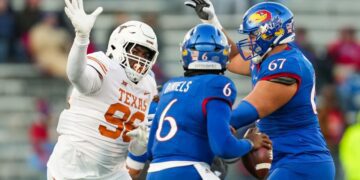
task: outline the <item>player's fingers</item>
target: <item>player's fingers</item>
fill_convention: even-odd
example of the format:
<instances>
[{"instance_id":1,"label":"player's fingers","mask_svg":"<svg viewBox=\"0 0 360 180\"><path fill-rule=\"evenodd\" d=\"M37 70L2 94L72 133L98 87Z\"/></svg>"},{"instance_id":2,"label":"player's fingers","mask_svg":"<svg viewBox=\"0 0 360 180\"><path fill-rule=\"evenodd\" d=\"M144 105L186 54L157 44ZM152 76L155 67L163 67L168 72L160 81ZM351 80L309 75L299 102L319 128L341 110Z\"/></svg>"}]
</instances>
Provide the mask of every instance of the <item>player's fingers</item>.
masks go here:
<instances>
[{"instance_id":1,"label":"player's fingers","mask_svg":"<svg viewBox=\"0 0 360 180\"><path fill-rule=\"evenodd\" d=\"M202 3L201 2L200 0L193 0L197 5Z\"/></svg>"},{"instance_id":2,"label":"player's fingers","mask_svg":"<svg viewBox=\"0 0 360 180\"><path fill-rule=\"evenodd\" d=\"M67 7L64 8L65 13L68 17L71 21L73 19L73 15Z\"/></svg>"},{"instance_id":3,"label":"player's fingers","mask_svg":"<svg viewBox=\"0 0 360 180\"><path fill-rule=\"evenodd\" d=\"M270 150L271 148L272 150L272 145L264 142L263 141L262 146Z\"/></svg>"},{"instance_id":4,"label":"player's fingers","mask_svg":"<svg viewBox=\"0 0 360 180\"><path fill-rule=\"evenodd\" d=\"M268 135L261 133L261 135L263 138L270 139Z\"/></svg>"},{"instance_id":5,"label":"player's fingers","mask_svg":"<svg viewBox=\"0 0 360 180\"><path fill-rule=\"evenodd\" d=\"M66 6L71 13L75 12L74 11L74 9L72 5L69 0L65 0L65 2Z\"/></svg>"},{"instance_id":6,"label":"player's fingers","mask_svg":"<svg viewBox=\"0 0 360 180\"><path fill-rule=\"evenodd\" d=\"M72 0L72 4L74 9L75 10L79 9L78 4L78 0Z\"/></svg>"},{"instance_id":7,"label":"player's fingers","mask_svg":"<svg viewBox=\"0 0 360 180\"><path fill-rule=\"evenodd\" d=\"M134 138L134 137L138 137L139 135L139 133L137 129L126 133L126 135Z\"/></svg>"},{"instance_id":8,"label":"player's fingers","mask_svg":"<svg viewBox=\"0 0 360 180\"><path fill-rule=\"evenodd\" d=\"M78 0L78 5L79 9L84 10L83 4L83 0Z\"/></svg>"},{"instance_id":9,"label":"player's fingers","mask_svg":"<svg viewBox=\"0 0 360 180\"><path fill-rule=\"evenodd\" d=\"M102 14L103 8L102 7L99 7L90 15L96 18L101 12Z\"/></svg>"},{"instance_id":10,"label":"player's fingers","mask_svg":"<svg viewBox=\"0 0 360 180\"><path fill-rule=\"evenodd\" d=\"M184 5L194 8L196 7L196 3L190 0L191 1L188 1L184 2Z\"/></svg>"},{"instance_id":11,"label":"player's fingers","mask_svg":"<svg viewBox=\"0 0 360 180\"><path fill-rule=\"evenodd\" d=\"M200 4L205 4L209 5L209 2L204 0L198 0Z\"/></svg>"},{"instance_id":12,"label":"player's fingers","mask_svg":"<svg viewBox=\"0 0 360 180\"><path fill-rule=\"evenodd\" d=\"M263 143L264 142L268 144L272 145L272 141L269 139L263 139Z\"/></svg>"},{"instance_id":13,"label":"player's fingers","mask_svg":"<svg viewBox=\"0 0 360 180\"><path fill-rule=\"evenodd\" d=\"M200 0L203 1L205 3L210 5L211 1L209 0Z\"/></svg>"}]
</instances>

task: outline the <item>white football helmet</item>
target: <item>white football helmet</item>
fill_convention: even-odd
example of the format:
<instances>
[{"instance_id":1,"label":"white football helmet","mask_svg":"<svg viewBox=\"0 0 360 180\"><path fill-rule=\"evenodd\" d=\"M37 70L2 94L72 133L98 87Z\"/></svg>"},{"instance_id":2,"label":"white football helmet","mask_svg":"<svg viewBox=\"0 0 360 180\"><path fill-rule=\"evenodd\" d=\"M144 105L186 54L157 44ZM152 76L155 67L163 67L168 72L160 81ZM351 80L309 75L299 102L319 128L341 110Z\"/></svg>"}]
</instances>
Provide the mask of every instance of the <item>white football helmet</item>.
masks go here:
<instances>
[{"instance_id":1,"label":"white football helmet","mask_svg":"<svg viewBox=\"0 0 360 180\"><path fill-rule=\"evenodd\" d=\"M136 83L140 81L149 71L155 63L158 55L158 49L157 38L152 28L148 25L142 22L136 21L128 21L115 29L112 33L110 37L107 51L106 55L120 64L125 70L127 77L132 81ZM132 53L136 47L141 47L142 49L146 49L147 55L145 58Z\"/></svg>"}]
</instances>

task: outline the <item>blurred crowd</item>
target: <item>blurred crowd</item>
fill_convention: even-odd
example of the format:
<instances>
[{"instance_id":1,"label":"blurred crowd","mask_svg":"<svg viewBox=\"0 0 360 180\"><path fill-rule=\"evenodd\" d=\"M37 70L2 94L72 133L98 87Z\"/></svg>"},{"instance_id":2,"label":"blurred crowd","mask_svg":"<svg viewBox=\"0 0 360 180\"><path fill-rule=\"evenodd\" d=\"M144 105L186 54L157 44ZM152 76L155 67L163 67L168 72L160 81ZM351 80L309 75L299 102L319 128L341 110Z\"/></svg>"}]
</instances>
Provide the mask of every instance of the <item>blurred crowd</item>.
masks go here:
<instances>
[{"instance_id":1,"label":"blurred crowd","mask_svg":"<svg viewBox=\"0 0 360 180\"><path fill-rule=\"evenodd\" d=\"M56 12L54 11L44 11L41 7L42 0L25 0L25 4L23 9L19 11L14 11L9 0L0 0L0 63L29 63L37 67L44 76L48 76L67 79L66 74L66 68L67 56L71 46L74 35L74 31L63 11ZM157 25L156 16L157 15L149 13L150 14L144 14L142 20L143 21L149 24L156 30ZM119 12L117 16L116 26L130 19L128 17L125 13ZM163 74L160 69L158 64L156 64L154 70L162 83L165 79ZM92 53L98 49L94 41L91 41L88 49L88 53ZM110 27L108 37L109 37L112 30ZM105 51L107 49L100 49Z\"/></svg>"},{"instance_id":2,"label":"blurred crowd","mask_svg":"<svg viewBox=\"0 0 360 180\"><path fill-rule=\"evenodd\" d=\"M337 178L342 179L344 171L348 179L360 179L356 172L360 170L360 165L353 162L360 162L359 155L360 149L359 145L354 145L360 138L360 116L358 112L360 108L360 44L356 36L357 29L349 25L339 29L338 36L335 41L329 43L326 47L321 47L322 51L316 51L308 37L308 29L297 26L296 33L296 43L314 66L316 73L318 114L322 131L333 154L337 167ZM27 0L23 9L15 12L8 0L0 0L0 63L29 63L38 68L44 75L66 79L65 69L67 57L74 33L63 12L45 12L40 8L41 0ZM37 155L39 162L32 163L44 162L48 155L43 149L42 141L48 142L46 121L49 112L45 109L46 105L39 101L39 119L35 121L30 130L31 141L34 147L34 151ZM157 33L161 32L157 23L157 13L144 13L142 20L152 26ZM153 67L159 84L165 82L167 78L161 70L161 60ZM116 20L117 25L130 19L125 13L119 13ZM97 45L92 41L88 49L89 53L97 50ZM161 35L159 36L159 51L163 51ZM109 28L109 34L113 28ZM239 166L241 171L245 170Z\"/></svg>"}]
</instances>

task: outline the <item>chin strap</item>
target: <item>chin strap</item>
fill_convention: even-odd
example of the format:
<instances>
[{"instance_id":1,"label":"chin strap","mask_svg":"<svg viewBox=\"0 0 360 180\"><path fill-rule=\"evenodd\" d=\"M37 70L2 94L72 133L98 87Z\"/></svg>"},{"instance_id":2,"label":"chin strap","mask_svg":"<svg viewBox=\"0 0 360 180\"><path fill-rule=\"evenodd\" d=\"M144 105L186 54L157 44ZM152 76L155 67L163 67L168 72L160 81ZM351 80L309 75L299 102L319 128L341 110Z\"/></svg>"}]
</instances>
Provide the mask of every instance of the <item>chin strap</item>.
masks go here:
<instances>
[{"instance_id":1,"label":"chin strap","mask_svg":"<svg viewBox=\"0 0 360 180\"><path fill-rule=\"evenodd\" d=\"M259 64L267 54L268 53L274 48L271 47L273 46L269 47L267 51L261 56L260 55L253 58L250 60L255 64ZM280 35L274 40L273 45L277 44L281 37L283 37L283 35ZM279 43L280 44L287 43L289 42L285 42L284 40ZM294 36L290 36L289 38L292 39L290 38L294 38ZM284 39L287 40L288 40L288 38Z\"/></svg>"},{"instance_id":2,"label":"chin strap","mask_svg":"<svg viewBox=\"0 0 360 180\"><path fill-rule=\"evenodd\" d=\"M258 64L262 62L263 58L267 55L266 54L272 50L271 46L269 49L268 47L268 50L261 56L257 56L251 59L251 60L254 64Z\"/></svg>"}]
</instances>

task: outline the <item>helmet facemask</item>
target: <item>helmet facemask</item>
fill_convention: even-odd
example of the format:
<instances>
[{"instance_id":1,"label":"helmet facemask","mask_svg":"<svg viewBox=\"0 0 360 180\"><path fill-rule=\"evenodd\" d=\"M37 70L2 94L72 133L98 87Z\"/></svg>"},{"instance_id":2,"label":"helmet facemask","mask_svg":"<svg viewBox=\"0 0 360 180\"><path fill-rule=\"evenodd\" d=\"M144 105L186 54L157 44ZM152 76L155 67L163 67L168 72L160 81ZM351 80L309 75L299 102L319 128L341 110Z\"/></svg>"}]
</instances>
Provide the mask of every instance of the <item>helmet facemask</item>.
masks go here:
<instances>
[{"instance_id":1,"label":"helmet facemask","mask_svg":"<svg viewBox=\"0 0 360 180\"><path fill-rule=\"evenodd\" d=\"M274 20L266 23L264 25L260 25L259 28L255 29L251 31L244 31L241 26L238 32L242 34L246 34L250 37L248 39L244 39L236 43L240 53L244 60L252 60L255 64L260 63L265 55L272 50L273 47L279 44L279 41L282 37L284 33L282 27L281 29L282 24L280 18L274 18Z\"/></svg>"},{"instance_id":2,"label":"helmet facemask","mask_svg":"<svg viewBox=\"0 0 360 180\"><path fill-rule=\"evenodd\" d=\"M293 15L291 11L284 6L278 3L268 2L264 2L256 5L249 9L244 15L243 22L240 26L239 33L244 34L249 36L250 38L239 41L237 45L240 54L244 60L250 60L255 63L260 63L265 56L276 46L281 44L285 44L293 41L295 36L294 30L293 19Z\"/></svg>"},{"instance_id":3,"label":"helmet facemask","mask_svg":"<svg viewBox=\"0 0 360 180\"><path fill-rule=\"evenodd\" d=\"M123 59L124 57L122 64L125 69L126 74L129 79L134 82L139 82L142 78L142 77L146 75L153 65L157 56L157 52L156 51L146 47L146 46L132 42L127 42L124 46L125 51L123 53Z\"/></svg>"},{"instance_id":4,"label":"helmet facemask","mask_svg":"<svg viewBox=\"0 0 360 180\"><path fill-rule=\"evenodd\" d=\"M129 80L135 83L139 82L149 71L155 63L158 55L158 50L157 39L155 34L151 27L144 23L137 21L129 21L119 26L119 27L114 30L110 37L108 48L106 53L108 57L116 62L123 67Z\"/></svg>"}]
</instances>

